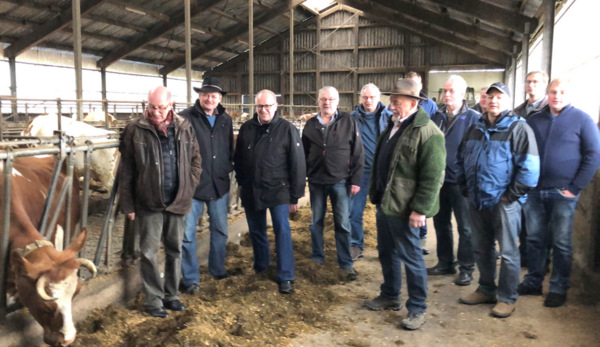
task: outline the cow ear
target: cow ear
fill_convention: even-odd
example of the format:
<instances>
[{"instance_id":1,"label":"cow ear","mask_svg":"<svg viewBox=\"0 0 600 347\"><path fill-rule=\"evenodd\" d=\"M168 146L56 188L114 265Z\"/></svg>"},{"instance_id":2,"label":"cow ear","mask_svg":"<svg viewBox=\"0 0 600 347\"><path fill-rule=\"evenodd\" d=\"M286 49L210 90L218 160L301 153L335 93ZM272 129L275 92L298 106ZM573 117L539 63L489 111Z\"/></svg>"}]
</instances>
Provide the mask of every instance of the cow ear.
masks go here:
<instances>
[{"instance_id":1,"label":"cow ear","mask_svg":"<svg viewBox=\"0 0 600 347\"><path fill-rule=\"evenodd\" d=\"M16 271L14 272L34 278L31 275L33 271L33 265L25 258L15 251L14 250L11 254L11 265L14 269Z\"/></svg>"},{"instance_id":2,"label":"cow ear","mask_svg":"<svg viewBox=\"0 0 600 347\"><path fill-rule=\"evenodd\" d=\"M84 228L81 232L76 238L68 247L66 250L72 251L76 254L77 253L82 249L86 239L87 235L87 230L88 229Z\"/></svg>"}]
</instances>

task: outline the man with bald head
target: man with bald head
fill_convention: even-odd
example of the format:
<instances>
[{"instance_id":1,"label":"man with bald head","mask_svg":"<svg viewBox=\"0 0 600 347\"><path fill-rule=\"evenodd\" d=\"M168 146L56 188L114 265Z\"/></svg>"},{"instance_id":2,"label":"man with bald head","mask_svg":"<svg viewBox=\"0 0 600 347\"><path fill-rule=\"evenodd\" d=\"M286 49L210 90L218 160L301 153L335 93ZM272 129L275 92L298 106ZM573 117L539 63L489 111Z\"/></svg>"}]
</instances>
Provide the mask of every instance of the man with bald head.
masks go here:
<instances>
[{"instance_id":1,"label":"man with bald head","mask_svg":"<svg viewBox=\"0 0 600 347\"><path fill-rule=\"evenodd\" d=\"M360 96L361 102L350 115L355 119L362 140L364 151L364 173L360 183L360 190L351 200L350 222L351 226L351 245L350 252L353 260L363 257L364 243L363 215L366 204L368 192L370 175L375 150L378 137L388 124L391 113L380 101L380 90L375 84L369 83L362 87Z\"/></svg>"},{"instance_id":2,"label":"man with bald head","mask_svg":"<svg viewBox=\"0 0 600 347\"><path fill-rule=\"evenodd\" d=\"M165 318L169 315L164 308L174 311L182 311L186 308L179 300L178 286L181 274L181 251L185 217L190 210L194 191L200 179L201 171L201 160L197 141L190 123L175 113L172 107L171 93L166 87L160 86L149 91L147 107L143 116L130 122L123 131L120 144L121 160L119 179L121 210L128 218L136 223L140 234L142 290L145 295L144 310L153 317ZM161 283L161 273L158 267L157 259L161 238L163 239L165 254L164 284Z\"/></svg>"},{"instance_id":3,"label":"man with bald head","mask_svg":"<svg viewBox=\"0 0 600 347\"><path fill-rule=\"evenodd\" d=\"M460 272L454 284L465 286L471 284L474 264L468 203L461 193L460 187L457 183L457 151L464 135L469 128L478 121L481 115L468 107L464 98L468 84L461 76L453 75L443 85L442 96L444 104L431 119L444 132L447 156L444 183L440 192L440 211L433 218L437 240L437 250L438 264L428 269L428 275L444 275L456 273L453 252L453 237L452 216L454 212L459 236L457 258Z\"/></svg>"},{"instance_id":4,"label":"man with bald head","mask_svg":"<svg viewBox=\"0 0 600 347\"><path fill-rule=\"evenodd\" d=\"M267 233L266 209L269 209L273 225L277 263L279 292L283 294L293 293L294 269L294 257L292 245L291 230L288 218L290 213L298 211L298 200L304 195L306 171L303 148L297 128L290 122L280 117L276 96L271 90L262 90L256 94L255 102L256 112L253 118L245 122L239 130L234 157L234 167L241 192L240 196L244 207L254 254L254 269L257 274L269 269L269 244Z\"/></svg>"}]
</instances>

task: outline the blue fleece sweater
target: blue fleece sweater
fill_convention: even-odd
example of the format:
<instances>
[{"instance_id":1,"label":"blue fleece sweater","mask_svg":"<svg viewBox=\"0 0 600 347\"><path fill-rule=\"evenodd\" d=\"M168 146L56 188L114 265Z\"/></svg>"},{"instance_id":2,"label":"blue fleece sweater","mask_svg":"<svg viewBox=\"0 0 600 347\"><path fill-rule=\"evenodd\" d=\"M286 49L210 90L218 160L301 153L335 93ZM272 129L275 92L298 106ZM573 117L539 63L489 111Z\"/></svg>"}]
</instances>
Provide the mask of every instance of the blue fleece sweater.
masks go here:
<instances>
[{"instance_id":1,"label":"blue fleece sweater","mask_svg":"<svg viewBox=\"0 0 600 347\"><path fill-rule=\"evenodd\" d=\"M387 126L392 113L380 101L375 112L367 113L361 103L355 108L351 115L355 120L363 143L365 160L364 165L364 170L365 174L369 173L372 165L377 142L379 135Z\"/></svg>"},{"instance_id":2,"label":"blue fleece sweater","mask_svg":"<svg viewBox=\"0 0 600 347\"><path fill-rule=\"evenodd\" d=\"M481 115L481 114L467 107L465 101L454 121L449 125L447 113L445 104L430 119L444 132L445 138L445 144L447 153L446 160L446 168L444 181L450 183L457 183L458 168L457 157L457 152L465 133L473 124L477 123Z\"/></svg>"},{"instance_id":3,"label":"blue fleece sweater","mask_svg":"<svg viewBox=\"0 0 600 347\"><path fill-rule=\"evenodd\" d=\"M419 101L419 105L428 113L430 117L434 115L437 112L438 108L436 104L433 100L428 98L428 97L425 93L421 92L420 91L420 96L426 99L427 100L421 100Z\"/></svg>"},{"instance_id":4,"label":"blue fleece sweater","mask_svg":"<svg viewBox=\"0 0 600 347\"><path fill-rule=\"evenodd\" d=\"M600 136L597 127L589 115L578 109L568 105L560 112L559 116L555 117L551 114L548 105L540 111L532 115L527 122L533 130L537 141L540 158L540 179L538 185L539 189L562 188L569 190L572 194L577 194L588 185L600 165Z\"/></svg>"}]
</instances>

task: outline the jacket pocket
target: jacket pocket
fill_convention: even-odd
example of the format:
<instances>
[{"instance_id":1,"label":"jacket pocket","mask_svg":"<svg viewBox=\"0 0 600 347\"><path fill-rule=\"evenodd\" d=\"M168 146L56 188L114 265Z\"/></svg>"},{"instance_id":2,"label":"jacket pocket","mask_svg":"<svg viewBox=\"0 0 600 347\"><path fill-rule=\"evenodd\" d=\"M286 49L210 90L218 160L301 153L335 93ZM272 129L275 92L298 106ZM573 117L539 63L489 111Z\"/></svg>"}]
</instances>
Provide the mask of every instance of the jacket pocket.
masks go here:
<instances>
[{"instance_id":1,"label":"jacket pocket","mask_svg":"<svg viewBox=\"0 0 600 347\"><path fill-rule=\"evenodd\" d=\"M383 200L384 210L393 215L403 218L409 214L409 205L414 194L416 185L414 180L401 177L396 177L392 179L391 183L387 188Z\"/></svg>"}]
</instances>

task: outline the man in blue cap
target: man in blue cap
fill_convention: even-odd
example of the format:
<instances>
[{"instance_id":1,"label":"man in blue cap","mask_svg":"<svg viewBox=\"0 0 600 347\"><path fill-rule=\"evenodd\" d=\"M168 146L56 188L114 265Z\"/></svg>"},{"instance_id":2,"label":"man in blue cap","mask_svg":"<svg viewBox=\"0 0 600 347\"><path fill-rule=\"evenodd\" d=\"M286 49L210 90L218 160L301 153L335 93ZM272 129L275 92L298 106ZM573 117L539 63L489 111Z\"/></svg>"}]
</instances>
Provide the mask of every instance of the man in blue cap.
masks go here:
<instances>
[{"instance_id":1,"label":"man in blue cap","mask_svg":"<svg viewBox=\"0 0 600 347\"><path fill-rule=\"evenodd\" d=\"M458 165L457 181L470 204L470 216L474 256L480 273L479 286L475 292L460 298L461 303L469 305L497 303L492 310L492 315L501 318L509 317L515 309L518 296L517 289L520 273L520 255L518 245L518 237L521 227L521 206L525 201L527 192L536 186L539 178L539 158L535 135L524 119L509 109L510 101L510 93L506 85L498 82L489 86L487 93L488 101L487 110L482 116L466 133L459 148L457 157ZM499 243L501 262L498 285L495 284L496 270L496 239Z\"/></svg>"}]
</instances>

